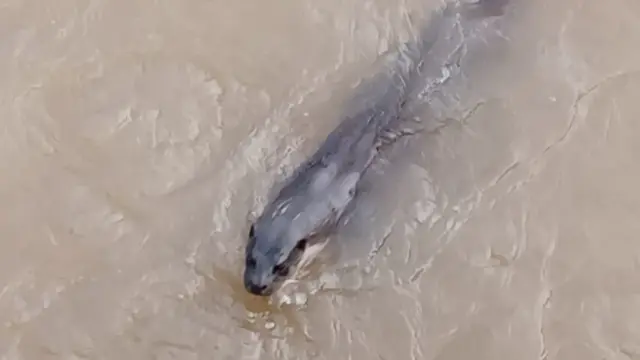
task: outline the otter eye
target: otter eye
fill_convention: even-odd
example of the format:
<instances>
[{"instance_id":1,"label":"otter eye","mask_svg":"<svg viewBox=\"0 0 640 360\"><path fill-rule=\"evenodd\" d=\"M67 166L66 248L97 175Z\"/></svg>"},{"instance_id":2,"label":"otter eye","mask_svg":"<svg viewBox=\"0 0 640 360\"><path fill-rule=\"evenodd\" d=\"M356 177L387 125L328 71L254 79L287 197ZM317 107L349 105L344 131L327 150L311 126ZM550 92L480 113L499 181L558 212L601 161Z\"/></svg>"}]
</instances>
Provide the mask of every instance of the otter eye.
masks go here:
<instances>
[{"instance_id":1,"label":"otter eye","mask_svg":"<svg viewBox=\"0 0 640 360\"><path fill-rule=\"evenodd\" d=\"M296 250L301 251L307 250L306 249L308 241L307 239L301 239L296 245Z\"/></svg>"},{"instance_id":2,"label":"otter eye","mask_svg":"<svg viewBox=\"0 0 640 360\"><path fill-rule=\"evenodd\" d=\"M246 262L247 266L251 268L254 268L256 265L256 261L253 257L249 257Z\"/></svg>"},{"instance_id":3,"label":"otter eye","mask_svg":"<svg viewBox=\"0 0 640 360\"><path fill-rule=\"evenodd\" d=\"M273 268L273 272L274 274L282 277L286 277L288 274L289 270L286 266L282 264L278 264Z\"/></svg>"}]
</instances>

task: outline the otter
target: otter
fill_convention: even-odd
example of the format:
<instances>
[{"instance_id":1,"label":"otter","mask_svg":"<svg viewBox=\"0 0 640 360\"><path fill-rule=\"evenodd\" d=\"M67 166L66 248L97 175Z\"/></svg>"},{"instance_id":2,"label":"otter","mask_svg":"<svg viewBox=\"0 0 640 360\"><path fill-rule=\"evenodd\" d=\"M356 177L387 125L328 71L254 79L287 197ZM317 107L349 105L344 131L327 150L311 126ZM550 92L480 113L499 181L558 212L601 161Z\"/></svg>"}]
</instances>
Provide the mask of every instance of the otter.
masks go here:
<instances>
[{"instance_id":1,"label":"otter","mask_svg":"<svg viewBox=\"0 0 640 360\"><path fill-rule=\"evenodd\" d=\"M383 56L397 63L393 70L386 73L387 81L380 97L372 104L342 120L312 156L295 170L283 187L250 226L245 253L245 264L243 277L244 287L249 293L259 296L269 296L299 268L309 263L323 248L348 208L359 193L362 178L383 148L392 144L401 137L418 133L420 129L402 128L402 111L407 101L413 79L420 74L421 59L426 56L437 35L440 20L458 13L472 18L497 16L502 15L507 0L479 0L474 3L462 5L450 4L434 12L424 29L420 31L416 40L402 44L397 50Z\"/></svg>"}]
</instances>

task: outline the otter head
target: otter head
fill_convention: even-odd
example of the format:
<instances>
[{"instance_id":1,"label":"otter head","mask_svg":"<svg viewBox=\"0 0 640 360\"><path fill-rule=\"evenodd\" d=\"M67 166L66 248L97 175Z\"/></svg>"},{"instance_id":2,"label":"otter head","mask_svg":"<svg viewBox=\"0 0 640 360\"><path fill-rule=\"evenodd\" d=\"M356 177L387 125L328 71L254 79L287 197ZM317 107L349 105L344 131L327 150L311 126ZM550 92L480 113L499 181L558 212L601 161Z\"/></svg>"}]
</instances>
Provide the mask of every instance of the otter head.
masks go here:
<instances>
[{"instance_id":1,"label":"otter head","mask_svg":"<svg viewBox=\"0 0 640 360\"><path fill-rule=\"evenodd\" d=\"M262 229L255 224L250 227L245 255L244 286L249 293L260 296L269 296L291 275L300 261L307 247L308 243L307 239L290 240L285 237L274 237L268 232L261 232Z\"/></svg>"}]
</instances>

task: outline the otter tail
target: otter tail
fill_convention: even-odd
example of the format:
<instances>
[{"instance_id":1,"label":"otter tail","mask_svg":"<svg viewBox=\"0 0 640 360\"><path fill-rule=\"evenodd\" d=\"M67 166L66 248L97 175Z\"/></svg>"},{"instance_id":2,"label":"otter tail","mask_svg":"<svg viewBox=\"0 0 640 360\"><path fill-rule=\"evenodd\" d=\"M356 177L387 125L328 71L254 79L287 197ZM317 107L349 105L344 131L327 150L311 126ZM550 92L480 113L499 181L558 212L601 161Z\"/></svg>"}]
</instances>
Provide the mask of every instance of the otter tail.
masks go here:
<instances>
[{"instance_id":1,"label":"otter tail","mask_svg":"<svg viewBox=\"0 0 640 360\"><path fill-rule=\"evenodd\" d=\"M420 72L432 49L439 39L443 37L450 38L452 29L460 25L462 21L477 21L504 15L509 0L477 0L471 3L467 2L463 3L459 0L447 2L445 6L431 12L431 16L427 20L416 36L412 41L402 44L397 52L400 58L404 59L403 63L404 67L398 74L406 78L413 78L416 74L413 72Z\"/></svg>"},{"instance_id":2,"label":"otter tail","mask_svg":"<svg viewBox=\"0 0 640 360\"><path fill-rule=\"evenodd\" d=\"M383 102L376 105L380 108L396 107L397 116L387 117L378 127L380 142L384 144L395 141L399 136L415 133L419 131L407 124L402 113L402 109L408 100L412 100L417 93L428 95L431 89L445 82L452 73L447 69L462 55L463 44L455 44L451 43L458 26L464 21L477 21L504 15L506 6L510 0L478 0L472 3L462 3L458 1L449 2L444 6L432 12L425 23L413 40L402 44L394 51L390 51L383 56L383 61L392 67L385 73L390 77L391 85L387 90L386 95L379 99ZM425 68L439 67L440 75L425 84L424 72L436 70ZM433 59L437 57L431 53L439 53L446 52L444 64ZM433 49L442 45L448 49ZM438 42L444 38L444 45Z\"/></svg>"}]
</instances>

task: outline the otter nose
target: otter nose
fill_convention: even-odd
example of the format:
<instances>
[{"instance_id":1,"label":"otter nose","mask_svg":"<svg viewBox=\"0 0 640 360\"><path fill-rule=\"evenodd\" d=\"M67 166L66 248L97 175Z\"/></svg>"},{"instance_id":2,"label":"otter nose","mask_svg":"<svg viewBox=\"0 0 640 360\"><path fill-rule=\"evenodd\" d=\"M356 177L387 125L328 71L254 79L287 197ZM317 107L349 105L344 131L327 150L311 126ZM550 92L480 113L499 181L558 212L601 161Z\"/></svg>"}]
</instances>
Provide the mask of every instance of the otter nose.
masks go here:
<instances>
[{"instance_id":1,"label":"otter nose","mask_svg":"<svg viewBox=\"0 0 640 360\"><path fill-rule=\"evenodd\" d=\"M246 282L245 285L245 289L246 287L247 291L254 295L259 295L259 296L263 295L267 295L267 291L268 287L267 285L257 284L250 282Z\"/></svg>"},{"instance_id":2,"label":"otter nose","mask_svg":"<svg viewBox=\"0 0 640 360\"><path fill-rule=\"evenodd\" d=\"M256 279L255 275L248 271L244 275L244 286L247 291L251 294L261 296L268 295L268 290L269 292L268 285L263 281L259 281L259 279Z\"/></svg>"}]
</instances>

